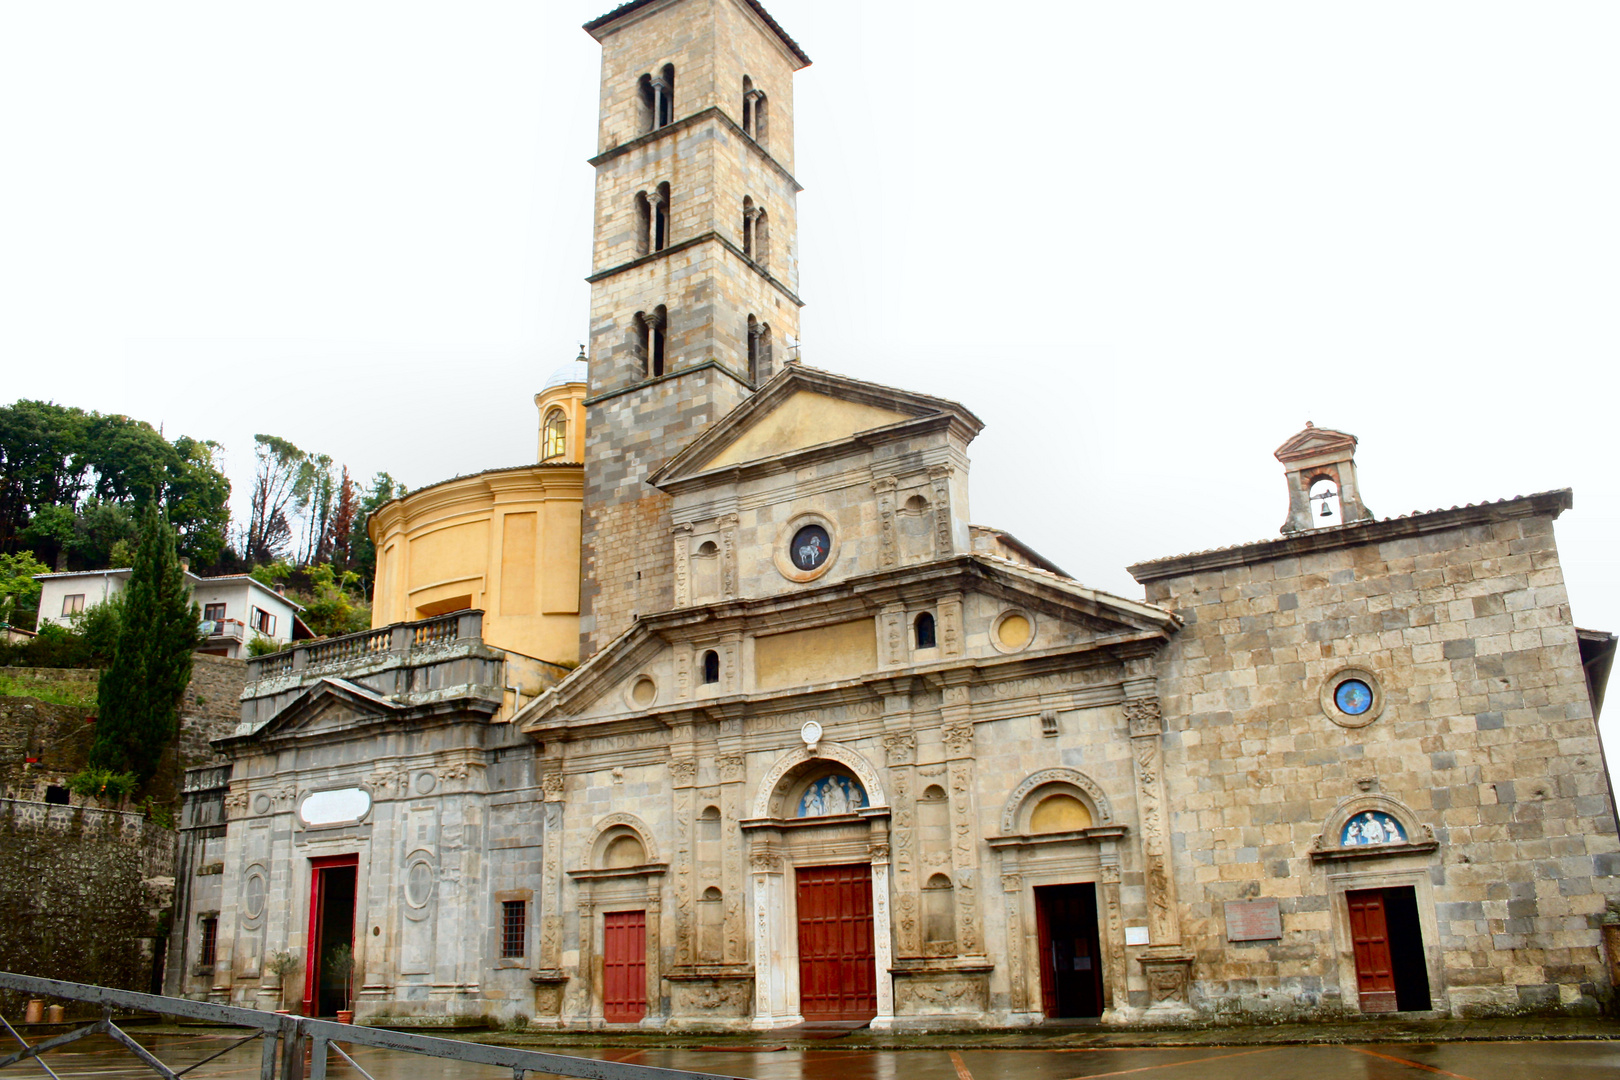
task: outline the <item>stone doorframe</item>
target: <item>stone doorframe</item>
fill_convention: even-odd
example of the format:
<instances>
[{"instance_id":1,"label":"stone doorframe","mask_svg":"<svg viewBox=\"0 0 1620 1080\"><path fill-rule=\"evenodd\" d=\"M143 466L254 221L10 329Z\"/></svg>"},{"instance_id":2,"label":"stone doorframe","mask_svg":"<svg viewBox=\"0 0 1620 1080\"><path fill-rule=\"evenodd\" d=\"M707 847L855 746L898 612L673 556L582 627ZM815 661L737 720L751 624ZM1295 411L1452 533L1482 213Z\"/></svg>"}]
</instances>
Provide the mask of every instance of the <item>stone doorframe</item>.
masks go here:
<instances>
[{"instance_id":1,"label":"stone doorframe","mask_svg":"<svg viewBox=\"0 0 1620 1080\"><path fill-rule=\"evenodd\" d=\"M803 1016L788 1004L798 999L796 896L787 877L799 866L870 863L877 1013L870 1026L876 1030L894 1026L893 945L890 898L889 806L879 771L859 753L840 744L820 743L814 751L804 746L784 754L765 776L756 794L753 817L738 823L748 840L752 889L755 985L754 1028L765 1029L803 1024ZM781 799L785 790L807 769L823 763L839 763L850 769L866 790L868 806L856 813L803 819L789 817ZM816 840L817 833L830 837L824 842Z\"/></svg>"},{"instance_id":2,"label":"stone doorframe","mask_svg":"<svg viewBox=\"0 0 1620 1080\"><path fill-rule=\"evenodd\" d=\"M597 821L592 842L587 849L592 868L567 871L578 887L577 908L580 923L578 975L586 981L587 1002L585 1021L591 1027L604 1026L604 923L597 915L621 911L645 911L646 1012L641 1026L661 1026L665 1018L662 1004L661 925L661 899L668 862L659 861L652 832L634 815L615 813ZM621 834L633 835L641 842L646 862L638 865L606 868L600 865L608 839Z\"/></svg>"},{"instance_id":3,"label":"stone doorframe","mask_svg":"<svg viewBox=\"0 0 1620 1080\"><path fill-rule=\"evenodd\" d=\"M1050 885L1092 884L1096 885L1099 931L1105 967L1102 1022L1110 1025L1132 1021L1137 1013L1129 1004L1124 921L1121 908L1119 847L1127 829L1116 825L1055 834L988 837L988 844L1000 857L1007 945L1009 1017L1013 1023L1043 1023L1045 1019L1040 982L1040 957L1035 888Z\"/></svg>"},{"instance_id":4,"label":"stone doorframe","mask_svg":"<svg viewBox=\"0 0 1620 1080\"><path fill-rule=\"evenodd\" d=\"M1450 1006L1443 978L1443 967L1429 858L1395 855L1384 858L1387 866L1327 875L1328 900L1336 957L1341 999L1347 1012L1361 1012L1361 1006L1352 932L1346 892L1412 886L1414 890L1431 1000L1431 1010L1447 1011ZM1411 867L1397 869L1399 863Z\"/></svg>"}]
</instances>

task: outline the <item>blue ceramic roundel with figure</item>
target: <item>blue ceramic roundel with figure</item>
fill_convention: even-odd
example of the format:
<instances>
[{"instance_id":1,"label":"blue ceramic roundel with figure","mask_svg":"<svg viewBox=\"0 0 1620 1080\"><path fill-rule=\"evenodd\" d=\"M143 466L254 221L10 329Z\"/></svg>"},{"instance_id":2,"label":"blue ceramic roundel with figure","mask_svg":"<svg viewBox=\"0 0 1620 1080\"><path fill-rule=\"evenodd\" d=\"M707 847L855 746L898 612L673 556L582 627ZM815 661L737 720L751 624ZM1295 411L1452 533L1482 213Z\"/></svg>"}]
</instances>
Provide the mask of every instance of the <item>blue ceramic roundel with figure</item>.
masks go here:
<instances>
[{"instance_id":1,"label":"blue ceramic roundel with figure","mask_svg":"<svg viewBox=\"0 0 1620 1080\"><path fill-rule=\"evenodd\" d=\"M1351 846L1407 842L1407 838L1401 825L1389 814L1378 811L1364 811L1353 816L1346 822L1341 837L1341 846Z\"/></svg>"},{"instance_id":2,"label":"blue ceramic roundel with figure","mask_svg":"<svg viewBox=\"0 0 1620 1080\"><path fill-rule=\"evenodd\" d=\"M1338 708L1347 715L1356 716L1366 713L1373 703L1373 694L1367 683L1359 679L1346 679L1335 688L1334 701Z\"/></svg>"},{"instance_id":3,"label":"blue ceramic roundel with figure","mask_svg":"<svg viewBox=\"0 0 1620 1080\"><path fill-rule=\"evenodd\" d=\"M819 525L812 524L805 526L797 531L791 543L790 558L794 567L801 571L811 571L820 568L826 561L831 549L830 538L825 528Z\"/></svg>"},{"instance_id":4,"label":"blue ceramic roundel with figure","mask_svg":"<svg viewBox=\"0 0 1620 1080\"><path fill-rule=\"evenodd\" d=\"M855 812L867 806L867 796L861 783L852 777L841 775L830 775L814 782L806 789L799 802L797 817L816 817Z\"/></svg>"}]
</instances>

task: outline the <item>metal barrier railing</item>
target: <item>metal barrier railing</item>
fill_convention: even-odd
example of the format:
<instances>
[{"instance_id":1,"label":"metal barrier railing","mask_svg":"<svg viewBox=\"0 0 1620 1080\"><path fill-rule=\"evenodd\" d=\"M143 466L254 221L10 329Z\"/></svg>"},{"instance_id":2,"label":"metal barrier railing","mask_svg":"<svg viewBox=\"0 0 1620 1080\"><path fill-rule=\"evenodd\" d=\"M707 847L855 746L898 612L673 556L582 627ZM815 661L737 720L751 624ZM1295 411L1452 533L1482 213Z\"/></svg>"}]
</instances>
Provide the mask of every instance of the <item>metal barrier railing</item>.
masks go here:
<instances>
[{"instance_id":1,"label":"metal barrier railing","mask_svg":"<svg viewBox=\"0 0 1620 1080\"><path fill-rule=\"evenodd\" d=\"M512 1069L514 1080L533 1073L599 1080L740 1080L736 1077L584 1058L420 1035L224 1005L0 972L0 990L12 990L42 998L59 998L100 1007L102 1019L31 1046L2 1015L0 1023L23 1048L0 1059L0 1068L33 1058L54 1080L61 1080L40 1055L92 1034L107 1034L166 1080L174 1080L254 1039L263 1039L259 1080L277 1080L279 1058L281 1080L304 1080L305 1050L309 1049L309 1080L325 1080L329 1052L334 1052L368 1080L373 1078L337 1042ZM204 1059L176 1072L113 1023L113 1010L150 1013L253 1029L254 1033Z\"/></svg>"}]
</instances>

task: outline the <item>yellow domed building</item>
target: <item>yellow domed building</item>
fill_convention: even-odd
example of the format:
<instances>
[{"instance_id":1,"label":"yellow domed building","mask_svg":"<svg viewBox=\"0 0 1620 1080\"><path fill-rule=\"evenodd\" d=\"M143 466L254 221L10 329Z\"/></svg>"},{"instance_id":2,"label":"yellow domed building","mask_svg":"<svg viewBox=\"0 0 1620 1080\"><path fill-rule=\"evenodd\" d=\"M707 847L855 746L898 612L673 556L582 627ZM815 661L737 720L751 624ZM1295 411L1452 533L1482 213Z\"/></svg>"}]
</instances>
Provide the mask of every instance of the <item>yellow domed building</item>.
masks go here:
<instances>
[{"instance_id":1,"label":"yellow domed building","mask_svg":"<svg viewBox=\"0 0 1620 1080\"><path fill-rule=\"evenodd\" d=\"M588 366L583 356L554 371L535 398L539 419L539 443L536 463L488 470L435 483L386 504L371 516L367 529L378 553L372 627L431 618L466 609L483 610L483 639L490 646L549 661L571 663L578 657L579 554L583 483L583 434Z\"/></svg>"}]
</instances>

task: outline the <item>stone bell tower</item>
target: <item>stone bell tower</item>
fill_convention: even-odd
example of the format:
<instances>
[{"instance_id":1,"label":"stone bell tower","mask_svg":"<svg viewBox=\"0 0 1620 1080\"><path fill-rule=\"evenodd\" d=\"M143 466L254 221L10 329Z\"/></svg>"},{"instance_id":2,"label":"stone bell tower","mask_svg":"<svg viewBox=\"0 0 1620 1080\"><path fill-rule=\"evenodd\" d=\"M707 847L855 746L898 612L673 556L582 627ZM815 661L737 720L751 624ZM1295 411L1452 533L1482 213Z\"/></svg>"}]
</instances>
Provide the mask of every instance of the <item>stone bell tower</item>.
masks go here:
<instances>
[{"instance_id":1,"label":"stone bell tower","mask_svg":"<svg viewBox=\"0 0 1620 1080\"><path fill-rule=\"evenodd\" d=\"M810 59L755 0L633 0L584 26L603 48L593 252L580 619L582 660L625 629L635 615L673 606L669 498L643 481L704 428L741 402L786 360L785 342L798 340L796 196L801 189L793 176L792 78Z\"/></svg>"},{"instance_id":2,"label":"stone bell tower","mask_svg":"<svg viewBox=\"0 0 1620 1080\"><path fill-rule=\"evenodd\" d=\"M1362 503L1355 470L1354 455L1358 440L1353 434L1317 427L1308 421L1306 428L1293 436L1274 452L1274 456L1284 465L1289 493L1289 515L1280 531L1285 534L1307 531L1327 525L1349 524L1372 519L1373 515ZM1322 489L1313 494L1319 484Z\"/></svg>"}]
</instances>

